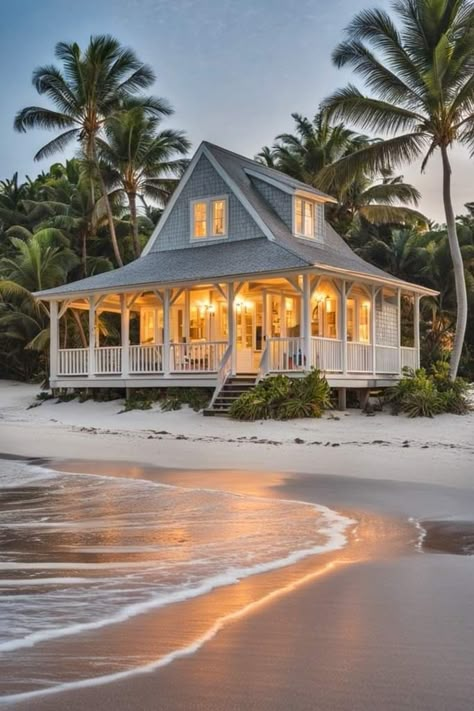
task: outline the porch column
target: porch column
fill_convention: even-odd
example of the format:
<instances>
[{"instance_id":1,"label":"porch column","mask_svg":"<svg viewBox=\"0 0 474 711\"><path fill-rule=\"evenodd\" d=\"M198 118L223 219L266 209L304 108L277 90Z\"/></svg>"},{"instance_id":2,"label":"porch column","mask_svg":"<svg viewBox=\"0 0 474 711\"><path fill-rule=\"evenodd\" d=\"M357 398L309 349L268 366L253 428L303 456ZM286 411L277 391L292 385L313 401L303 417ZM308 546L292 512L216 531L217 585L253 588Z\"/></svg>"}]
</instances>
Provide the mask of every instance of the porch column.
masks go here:
<instances>
[{"instance_id":1,"label":"porch column","mask_svg":"<svg viewBox=\"0 0 474 711\"><path fill-rule=\"evenodd\" d=\"M234 283L230 282L228 285L228 301L227 305L228 311L228 341L232 348L231 359L231 372L233 376L236 373L237 365L236 340L236 316L234 306L234 298L235 290Z\"/></svg>"},{"instance_id":2,"label":"porch column","mask_svg":"<svg viewBox=\"0 0 474 711\"><path fill-rule=\"evenodd\" d=\"M420 295L415 293L414 298L414 346L416 351L415 360L417 368L421 367L420 366Z\"/></svg>"},{"instance_id":3,"label":"porch column","mask_svg":"<svg viewBox=\"0 0 474 711\"><path fill-rule=\"evenodd\" d=\"M306 365L305 369L308 370L313 366L312 360L311 335L311 317L310 313L311 299L311 282L309 274L303 274L303 288L302 301L303 305L302 314L303 358L303 363Z\"/></svg>"},{"instance_id":4,"label":"porch column","mask_svg":"<svg viewBox=\"0 0 474 711\"><path fill-rule=\"evenodd\" d=\"M401 290L399 287L397 290L397 336L398 358L398 373L401 373L402 368L401 347Z\"/></svg>"},{"instance_id":5,"label":"porch column","mask_svg":"<svg viewBox=\"0 0 474 711\"><path fill-rule=\"evenodd\" d=\"M129 374L129 310L127 304L127 294L123 294L120 296L121 308L121 336L122 358L122 378L128 378Z\"/></svg>"},{"instance_id":6,"label":"porch column","mask_svg":"<svg viewBox=\"0 0 474 711\"><path fill-rule=\"evenodd\" d=\"M170 375L170 353L171 349L170 338L170 290L166 288L163 293L163 369L165 378Z\"/></svg>"},{"instance_id":7,"label":"porch column","mask_svg":"<svg viewBox=\"0 0 474 711\"><path fill-rule=\"evenodd\" d=\"M340 321L341 325L342 357L342 371L345 376L347 373L347 361L348 363L347 354L347 285L345 280L342 281L341 298L341 317Z\"/></svg>"},{"instance_id":8,"label":"porch column","mask_svg":"<svg viewBox=\"0 0 474 711\"><path fill-rule=\"evenodd\" d=\"M51 301L50 304L50 373L49 377L51 381L57 378L58 370L59 331L58 306L58 301Z\"/></svg>"},{"instance_id":9,"label":"porch column","mask_svg":"<svg viewBox=\"0 0 474 711\"><path fill-rule=\"evenodd\" d=\"M375 378L377 372L376 353L376 297L379 290L372 284L371 291L371 307L370 312L371 322L371 332L372 354L372 371Z\"/></svg>"},{"instance_id":10,"label":"porch column","mask_svg":"<svg viewBox=\"0 0 474 711\"><path fill-rule=\"evenodd\" d=\"M95 377L95 357L96 335L96 296L92 296L88 298L89 306L89 331L88 376L91 378Z\"/></svg>"},{"instance_id":11,"label":"porch column","mask_svg":"<svg viewBox=\"0 0 474 711\"><path fill-rule=\"evenodd\" d=\"M190 331L190 290L186 289L184 293L184 303L183 326L183 336L184 336L183 340L187 343L189 343L190 339L189 335Z\"/></svg>"}]
</instances>

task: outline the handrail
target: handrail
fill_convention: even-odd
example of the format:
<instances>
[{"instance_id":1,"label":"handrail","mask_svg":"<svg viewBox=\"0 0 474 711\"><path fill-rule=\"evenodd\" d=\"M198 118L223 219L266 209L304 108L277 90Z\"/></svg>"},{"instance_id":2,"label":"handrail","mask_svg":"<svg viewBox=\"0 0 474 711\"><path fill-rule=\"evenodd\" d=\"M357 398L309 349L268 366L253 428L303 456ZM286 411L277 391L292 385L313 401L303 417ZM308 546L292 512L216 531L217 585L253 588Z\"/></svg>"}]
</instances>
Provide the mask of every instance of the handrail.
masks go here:
<instances>
[{"instance_id":1,"label":"handrail","mask_svg":"<svg viewBox=\"0 0 474 711\"><path fill-rule=\"evenodd\" d=\"M229 344L222 358L217 375L217 381L215 389L210 402L209 407L212 408L215 402L231 371L232 353L233 349L231 344Z\"/></svg>"},{"instance_id":2,"label":"handrail","mask_svg":"<svg viewBox=\"0 0 474 711\"><path fill-rule=\"evenodd\" d=\"M260 360L259 367L257 376L256 381L258 383L268 374L269 370L268 364L269 366L270 345L268 340L266 341Z\"/></svg>"}]
</instances>

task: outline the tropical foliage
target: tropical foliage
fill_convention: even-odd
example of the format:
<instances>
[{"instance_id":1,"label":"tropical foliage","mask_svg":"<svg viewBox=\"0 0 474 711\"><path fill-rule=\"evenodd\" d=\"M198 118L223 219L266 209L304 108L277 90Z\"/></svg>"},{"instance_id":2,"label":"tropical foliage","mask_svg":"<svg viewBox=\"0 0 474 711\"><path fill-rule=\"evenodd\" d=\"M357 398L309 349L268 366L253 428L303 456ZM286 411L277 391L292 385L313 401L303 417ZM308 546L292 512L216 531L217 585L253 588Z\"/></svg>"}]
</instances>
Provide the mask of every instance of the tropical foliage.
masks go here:
<instances>
[{"instance_id":1,"label":"tropical foliage","mask_svg":"<svg viewBox=\"0 0 474 711\"><path fill-rule=\"evenodd\" d=\"M466 381L461 378L457 378L453 381L449 376L449 365L445 362L436 362L428 373L424 368L416 370L406 369L404 378L393 388L388 392L387 399L391 404L394 415L402 412L411 417L432 417L437 414L450 413L462 415L468 413L472 408L469 398L469 387Z\"/></svg>"},{"instance_id":2,"label":"tropical foliage","mask_svg":"<svg viewBox=\"0 0 474 711\"><path fill-rule=\"evenodd\" d=\"M331 406L329 385L325 379L318 370L314 369L300 379L293 379L283 375L272 376L264 379L248 392L242 394L231 406L230 414L234 419L252 421L262 419L274 419L283 420L299 418L319 417Z\"/></svg>"},{"instance_id":3,"label":"tropical foliage","mask_svg":"<svg viewBox=\"0 0 474 711\"><path fill-rule=\"evenodd\" d=\"M326 180L335 181L337 175L347 178L362 165L367 170L376 171L421 159L422 171L436 153L440 153L443 172L442 192L447 226L447 234L453 267L456 296L456 326L451 358L451 375L455 378L460 362L467 323L468 296L451 192L451 170L449 150L456 142L473 152L474 144L474 6L471 0L396 0L393 16L381 9L365 10L356 15L347 28L346 39L334 50L333 59L337 67L350 67L365 82L366 94L352 84L337 91L325 101L324 107L334 119L347 121L385 137L342 157L326 170Z\"/></svg>"},{"instance_id":4,"label":"tropical foliage","mask_svg":"<svg viewBox=\"0 0 474 711\"><path fill-rule=\"evenodd\" d=\"M364 11L349 25L347 37L333 55L338 66L351 66L367 84L367 95L351 85L330 97L312 119L293 113L294 131L280 135L257 156L262 162L334 195L338 203L328 207L327 218L363 258L402 279L427 285L440 292L439 297L421 300L422 362L428 369L436 359L449 360L453 348L452 370L468 377L474 378L474 319L469 319L463 340L467 311L474 310L474 201L466 205L466 214L455 218L451 208L448 148L458 140L470 150L474 147L474 9L468 0L399 0L396 5L401 31L385 11ZM85 48L61 42L56 46L56 64L35 69L32 81L45 106L30 106L19 111L14 122L18 131L49 128L55 136L36 153L39 160L74 146L77 157L54 164L35 178L19 179L18 173L0 182L0 377L39 378L46 369L49 336L47 308L33 300L32 292L116 267L138 257L185 167L190 144L185 134L162 123L173 112L166 100L147 95L155 78L152 70L131 51L109 36L93 37ZM398 173L402 162L417 159L425 151L423 167L438 150L442 155L447 226L434 226L417 211L419 192ZM61 337L70 346L86 343L87 321L82 313L68 309ZM272 397L289 385L279 378L253 396L248 401L259 417L273 410ZM284 417L303 410L314 414L312 399L295 390L278 412ZM116 326L105 321L99 324L106 339Z\"/></svg>"}]
</instances>

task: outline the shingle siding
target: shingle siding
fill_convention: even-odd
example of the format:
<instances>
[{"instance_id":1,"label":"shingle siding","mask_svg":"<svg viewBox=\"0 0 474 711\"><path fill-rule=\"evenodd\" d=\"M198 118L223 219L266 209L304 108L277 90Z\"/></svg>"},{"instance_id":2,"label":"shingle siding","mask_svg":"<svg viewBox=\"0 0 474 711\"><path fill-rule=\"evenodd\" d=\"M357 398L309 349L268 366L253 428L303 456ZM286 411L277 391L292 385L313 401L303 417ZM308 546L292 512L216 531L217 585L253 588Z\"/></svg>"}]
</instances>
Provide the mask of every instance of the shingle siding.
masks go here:
<instances>
[{"instance_id":1,"label":"shingle siding","mask_svg":"<svg viewBox=\"0 0 474 711\"><path fill-rule=\"evenodd\" d=\"M195 199L228 195L228 237L221 240L211 240L222 242L251 239L262 237L263 233L237 198L232 193L229 187L210 163L204 154L199 160L192 175L185 186L156 241L151 251L162 251L174 249L197 248L209 243L209 240L191 241L191 221L190 201Z\"/></svg>"},{"instance_id":2,"label":"shingle siding","mask_svg":"<svg viewBox=\"0 0 474 711\"><path fill-rule=\"evenodd\" d=\"M252 176L251 181L254 187L272 208L280 218L286 225L291 232L292 230L292 195L289 194L277 188L266 182L253 177Z\"/></svg>"}]
</instances>

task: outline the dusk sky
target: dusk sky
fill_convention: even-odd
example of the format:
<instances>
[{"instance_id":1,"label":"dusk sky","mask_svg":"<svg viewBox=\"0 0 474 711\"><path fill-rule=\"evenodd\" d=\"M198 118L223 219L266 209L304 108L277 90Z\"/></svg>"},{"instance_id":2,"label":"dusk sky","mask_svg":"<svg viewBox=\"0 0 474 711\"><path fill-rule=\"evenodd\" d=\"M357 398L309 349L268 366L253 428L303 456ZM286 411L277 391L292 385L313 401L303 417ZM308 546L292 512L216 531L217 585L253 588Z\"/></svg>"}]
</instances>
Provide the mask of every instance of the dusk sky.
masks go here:
<instances>
[{"instance_id":1,"label":"dusk sky","mask_svg":"<svg viewBox=\"0 0 474 711\"><path fill-rule=\"evenodd\" d=\"M25 105L47 103L46 99L37 95L31 84L31 73L36 66L54 61L53 51L56 41L76 41L83 47L91 34L110 33L134 49L142 60L152 65L158 77L154 93L168 98L176 113L166 124L187 130L195 148L203 138L251 157L265 144L270 144L277 133L292 130L291 112L297 111L312 117L324 96L348 82L351 74L332 67L330 56L351 16L360 9L376 4L389 7L390 1L352 0L298 0L159 0L25 0L21 3L1 1L0 80L2 102L0 116L0 178L11 177L14 171L32 176L49 166L51 159L34 164L33 155L52 135L34 130L25 135L15 133L12 128L14 113ZM423 193L421 208L431 219L443 221L439 159L437 155L429 165L427 175L421 176L417 165L404 169L404 173ZM474 200L472 184L472 162L463 148L453 151L453 193L457 212L461 212L465 202Z\"/></svg>"}]
</instances>

